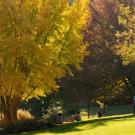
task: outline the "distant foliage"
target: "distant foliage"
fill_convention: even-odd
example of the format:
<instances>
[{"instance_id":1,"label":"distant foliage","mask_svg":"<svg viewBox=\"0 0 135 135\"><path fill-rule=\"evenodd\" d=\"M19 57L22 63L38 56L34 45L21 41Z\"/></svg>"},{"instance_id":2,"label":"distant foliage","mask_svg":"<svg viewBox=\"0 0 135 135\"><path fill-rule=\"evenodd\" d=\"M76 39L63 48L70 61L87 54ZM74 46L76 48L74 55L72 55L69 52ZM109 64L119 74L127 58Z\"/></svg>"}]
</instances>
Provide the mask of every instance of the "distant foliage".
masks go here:
<instances>
[{"instance_id":1,"label":"distant foliage","mask_svg":"<svg viewBox=\"0 0 135 135\"><path fill-rule=\"evenodd\" d=\"M123 63L123 64L127 65L127 64L135 62L135 10L134 6L124 6L122 3L119 7L119 24L123 27L123 31L118 31L116 35L118 39L117 38L118 42L118 54L122 57Z\"/></svg>"}]
</instances>

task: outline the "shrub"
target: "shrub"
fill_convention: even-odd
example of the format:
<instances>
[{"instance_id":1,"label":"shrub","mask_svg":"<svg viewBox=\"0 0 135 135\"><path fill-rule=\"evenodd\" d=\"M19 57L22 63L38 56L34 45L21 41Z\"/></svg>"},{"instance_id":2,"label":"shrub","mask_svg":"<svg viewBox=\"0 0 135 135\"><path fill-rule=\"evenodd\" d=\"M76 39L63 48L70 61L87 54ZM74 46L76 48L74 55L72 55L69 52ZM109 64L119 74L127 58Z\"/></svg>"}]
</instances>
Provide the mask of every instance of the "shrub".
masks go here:
<instances>
[{"instance_id":1,"label":"shrub","mask_svg":"<svg viewBox=\"0 0 135 135\"><path fill-rule=\"evenodd\" d=\"M47 128L53 128L55 126L54 122L50 121L46 122L46 120L42 120L32 119L33 118L31 114L27 111L19 109L17 112L17 115L18 121L14 124L9 125L5 126L4 131L5 132L1 135L12 133L28 132L35 131L35 130L39 130Z\"/></svg>"},{"instance_id":2,"label":"shrub","mask_svg":"<svg viewBox=\"0 0 135 135\"><path fill-rule=\"evenodd\" d=\"M9 125L4 129L5 133L13 133L28 132L38 130L47 128L48 127L46 122L42 120L38 120L31 119L27 120L19 121L15 124Z\"/></svg>"},{"instance_id":3,"label":"shrub","mask_svg":"<svg viewBox=\"0 0 135 135\"><path fill-rule=\"evenodd\" d=\"M31 113L25 110L19 109L17 112L17 118L19 121L23 121L28 120L33 118L31 114L29 114ZM7 124L6 119L5 121L4 116L1 112L0 115L0 127L2 128L6 126Z\"/></svg>"},{"instance_id":4,"label":"shrub","mask_svg":"<svg viewBox=\"0 0 135 135\"><path fill-rule=\"evenodd\" d=\"M48 123L56 123L56 120L57 114L53 114L51 115L49 114L43 117L43 120L44 118L47 122L48 120Z\"/></svg>"},{"instance_id":5,"label":"shrub","mask_svg":"<svg viewBox=\"0 0 135 135\"><path fill-rule=\"evenodd\" d=\"M21 120L25 120L32 119L32 116L29 111L20 109L17 111L17 119L23 121Z\"/></svg>"}]
</instances>

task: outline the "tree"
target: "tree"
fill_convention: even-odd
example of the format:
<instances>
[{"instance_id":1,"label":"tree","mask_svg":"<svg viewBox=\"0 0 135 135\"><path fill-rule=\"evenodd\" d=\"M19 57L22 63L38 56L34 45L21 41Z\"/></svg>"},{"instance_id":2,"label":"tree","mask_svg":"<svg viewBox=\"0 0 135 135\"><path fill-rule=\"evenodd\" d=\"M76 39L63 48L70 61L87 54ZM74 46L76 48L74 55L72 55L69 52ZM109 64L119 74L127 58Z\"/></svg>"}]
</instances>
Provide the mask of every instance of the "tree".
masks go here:
<instances>
[{"instance_id":1,"label":"tree","mask_svg":"<svg viewBox=\"0 0 135 135\"><path fill-rule=\"evenodd\" d=\"M133 91L134 91L135 85L135 70L134 72L135 64L135 53L134 55L135 47L135 7L134 9L135 3L132 1L133 2L128 5L121 4L119 7L119 23L122 27L123 29L118 31L116 34L117 38L116 51L118 55L122 58L122 62L123 66L122 71L123 77L124 75L129 83L128 85L130 86Z\"/></svg>"},{"instance_id":2,"label":"tree","mask_svg":"<svg viewBox=\"0 0 135 135\"><path fill-rule=\"evenodd\" d=\"M126 2L122 0L120 2L115 0L92 0L90 4L91 17L88 24L86 31L84 31L84 40L88 42L91 45L88 47L89 55L85 57L83 65L82 64L83 69L79 71L74 70L74 76L66 78L61 82L61 86L59 93L62 100L64 102L72 104L75 103L77 104L81 102L89 104L93 102L98 100L109 104L116 103L131 103L131 99L133 92L129 81L123 72L123 68L126 68L122 63L122 59L120 54L116 53L117 39L116 35L117 31L121 31L125 28L119 23L119 16L120 12L119 8L121 3L128 5L133 5L128 1ZM125 51L126 53L126 48ZM65 103L64 106L65 108Z\"/></svg>"},{"instance_id":3,"label":"tree","mask_svg":"<svg viewBox=\"0 0 135 135\"><path fill-rule=\"evenodd\" d=\"M88 3L88 0L80 0L74 1L70 6L67 0L36 0L32 1L26 0L0 0L0 97L2 102L3 108L3 112L8 123L15 123L17 119L16 113L19 103L24 100L34 97L42 96L45 94L58 89L58 85L56 83L56 79L60 78L70 71L69 65L74 65L78 68L83 59L85 55L86 45L82 41L82 30L84 29L89 15L87 7Z\"/></svg>"},{"instance_id":4,"label":"tree","mask_svg":"<svg viewBox=\"0 0 135 135\"><path fill-rule=\"evenodd\" d=\"M118 23L116 7L116 3L114 3L114 0L106 1L108 0L94 0L90 2L89 8L91 12L91 17L89 20L88 25L86 31L84 31L84 40L88 42L90 45L88 49L89 53L89 54L85 59L83 66L82 64L83 69L80 71L75 71L74 75L71 79L71 77L63 81L64 85L65 86L61 87L61 91L65 91L63 93L71 93L72 96L77 103L81 100L86 101L84 102L89 102L98 97L102 96L106 94L111 93L111 91L109 92L105 90L107 85L113 84L115 80L119 78L117 71L117 63L114 61L119 61L119 57L118 56L114 54L113 50L116 40L115 34L117 30L119 25Z\"/></svg>"}]
</instances>

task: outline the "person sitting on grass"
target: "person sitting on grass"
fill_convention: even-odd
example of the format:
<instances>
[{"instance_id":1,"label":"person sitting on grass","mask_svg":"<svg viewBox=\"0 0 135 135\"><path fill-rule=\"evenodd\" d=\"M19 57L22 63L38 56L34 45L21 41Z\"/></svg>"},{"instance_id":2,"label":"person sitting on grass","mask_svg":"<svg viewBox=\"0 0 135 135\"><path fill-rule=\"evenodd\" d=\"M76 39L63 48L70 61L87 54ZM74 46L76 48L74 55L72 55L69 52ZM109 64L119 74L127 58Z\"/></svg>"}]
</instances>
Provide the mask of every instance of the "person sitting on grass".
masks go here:
<instances>
[{"instance_id":1,"label":"person sitting on grass","mask_svg":"<svg viewBox=\"0 0 135 135\"><path fill-rule=\"evenodd\" d=\"M77 112L75 115L75 120L77 121L81 121L81 117L80 112Z\"/></svg>"},{"instance_id":2,"label":"person sitting on grass","mask_svg":"<svg viewBox=\"0 0 135 135\"><path fill-rule=\"evenodd\" d=\"M63 117L62 113L60 113L57 115L56 122L58 124L62 124L64 120Z\"/></svg>"},{"instance_id":3,"label":"person sitting on grass","mask_svg":"<svg viewBox=\"0 0 135 135\"><path fill-rule=\"evenodd\" d=\"M97 113L97 117L100 117L98 118L102 117L102 115L101 111L98 111Z\"/></svg>"}]
</instances>

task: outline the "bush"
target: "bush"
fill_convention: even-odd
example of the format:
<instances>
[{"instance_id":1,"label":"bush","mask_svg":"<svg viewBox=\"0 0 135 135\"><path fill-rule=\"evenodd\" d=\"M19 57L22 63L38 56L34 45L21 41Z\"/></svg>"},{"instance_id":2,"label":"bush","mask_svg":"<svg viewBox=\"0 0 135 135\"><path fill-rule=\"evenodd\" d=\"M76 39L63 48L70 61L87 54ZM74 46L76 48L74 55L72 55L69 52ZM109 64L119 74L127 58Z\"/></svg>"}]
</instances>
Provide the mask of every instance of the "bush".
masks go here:
<instances>
[{"instance_id":1,"label":"bush","mask_svg":"<svg viewBox=\"0 0 135 135\"><path fill-rule=\"evenodd\" d=\"M4 132L7 133L13 133L28 132L38 130L45 129L46 128L50 128L54 127L54 124L52 123L48 123L42 120L29 119L29 120L18 121L16 124L9 125L5 128Z\"/></svg>"},{"instance_id":2,"label":"bush","mask_svg":"<svg viewBox=\"0 0 135 135\"><path fill-rule=\"evenodd\" d=\"M21 120L25 120L32 119L32 115L30 114L31 113L25 110L19 109L17 112L17 119L23 121Z\"/></svg>"},{"instance_id":3,"label":"bush","mask_svg":"<svg viewBox=\"0 0 135 135\"><path fill-rule=\"evenodd\" d=\"M28 120L34 118L32 116L28 111L19 109L17 112L17 118L19 121L23 121ZM0 127L3 128L7 125L7 122L4 118L4 116L1 112L0 114Z\"/></svg>"},{"instance_id":4,"label":"bush","mask_svg":"<svg viewBox=\"0 0 135 135\"><path fill-rule=\"evenodd\" d=\"M47 116L43 118L50 123L56 123L56 120L57 114L51 114L53 115L47 114L49 115L45 115Z\"/></svg>"},{"instance_id":5,"label":"bush","mask_svg":"<svg viewBox=\"0 0 135 135\"><path fill-rule=\"evenodd\" d=\"M55 122L50 122L52 121L46 123L48 128L52 128L56 126L57 125L53 123Z\"/></svg>"}]
</instances>

